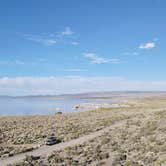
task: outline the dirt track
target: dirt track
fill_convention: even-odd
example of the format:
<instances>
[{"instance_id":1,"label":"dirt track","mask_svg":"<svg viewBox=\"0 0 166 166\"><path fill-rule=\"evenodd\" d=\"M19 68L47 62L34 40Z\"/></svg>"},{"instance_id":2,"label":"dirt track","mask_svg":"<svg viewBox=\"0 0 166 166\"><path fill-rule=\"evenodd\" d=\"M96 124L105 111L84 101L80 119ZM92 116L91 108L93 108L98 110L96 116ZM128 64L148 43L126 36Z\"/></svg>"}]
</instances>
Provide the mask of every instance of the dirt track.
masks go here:
<instances>
[{"instance_id":1,"label":"dirt track","mask_svg":"<svg viewBox=\"0 0 166 166\"><path fill-rule=\"evenodd\" d=\"M37 149L30 152L19 154L12 157L7 158L2 160L0 160L0 166L7 166L9 164L13 164L18 162L22 160L27 156L25 155L42 156L46 156L50 154L54 151L62 150L66 148L67 147L72 146L77 144L81 144L85 142L93 139L103 134L111 129L112 129L120 125L122 125L122 123L125 123L125 120L123 120L108 127L101 130L95 132L88 135L83 136L79 138L71 140L71 141L61 143L51 146L43 146Z\"/></svg>"}]
</instances>

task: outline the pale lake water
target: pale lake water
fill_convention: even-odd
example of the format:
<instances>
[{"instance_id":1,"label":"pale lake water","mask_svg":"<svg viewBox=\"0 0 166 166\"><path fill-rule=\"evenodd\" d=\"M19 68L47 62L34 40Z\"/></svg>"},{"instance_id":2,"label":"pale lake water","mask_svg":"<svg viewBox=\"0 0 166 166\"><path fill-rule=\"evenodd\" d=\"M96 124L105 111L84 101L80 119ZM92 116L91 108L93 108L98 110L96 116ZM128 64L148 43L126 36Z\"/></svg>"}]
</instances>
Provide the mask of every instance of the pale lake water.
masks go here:
<instances>
[{"instance_id":1,"label":"pale lake water","mask_svg":"<svg viewBox=\"0 0 166 166\"><path fill-rule=\"evenodd\" d=\"M36 98L0 98L0 116L4 116L21 115L34 115L43 114L41 115L48 114L54 114L58 111L67 112L72 112L76 111L73 107L79 104L87 102L92 102L95 100L81 99L61 99L55 100L57 99Z\"/></svg>"}]
</instances>

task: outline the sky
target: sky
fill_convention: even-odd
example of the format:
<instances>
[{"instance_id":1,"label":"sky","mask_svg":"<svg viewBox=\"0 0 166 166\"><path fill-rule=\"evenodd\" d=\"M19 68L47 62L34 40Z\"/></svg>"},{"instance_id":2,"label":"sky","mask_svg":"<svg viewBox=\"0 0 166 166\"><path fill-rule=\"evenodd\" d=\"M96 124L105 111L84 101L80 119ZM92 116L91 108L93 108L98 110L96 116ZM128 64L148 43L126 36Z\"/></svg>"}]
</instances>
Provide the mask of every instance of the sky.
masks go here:
<instances>
[{"instance_id":1,"label":"sky","mask_svg":"<svg viewBox=\"0 0 166 166\"><path fill-rule=\"evenodd\" d=\"M79 93L97 91L146 90L166 90L166 63L165 46L166 40L165 36L166 32L166 0L95 0L91 1L87 0L46 0L11 0L0 0L0 95L24 95L47 94Z\"/></svg>"}]
</instances>

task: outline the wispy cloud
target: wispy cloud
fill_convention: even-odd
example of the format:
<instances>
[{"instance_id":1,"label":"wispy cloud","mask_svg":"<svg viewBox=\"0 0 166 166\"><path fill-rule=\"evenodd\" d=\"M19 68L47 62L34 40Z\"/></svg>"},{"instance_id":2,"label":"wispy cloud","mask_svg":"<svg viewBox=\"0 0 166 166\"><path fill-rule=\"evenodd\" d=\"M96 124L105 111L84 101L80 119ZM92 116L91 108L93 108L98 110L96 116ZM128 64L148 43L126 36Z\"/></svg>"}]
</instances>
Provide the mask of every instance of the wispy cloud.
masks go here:
<instances>
[{"instance_id":1,"label":"wispy cloud","mask_svg":"<svg viewBox=\"0 0 166 166\"><path fill-rule=\"evenodd\" d=\"M75 68L71 69L57 69L57 71L70 72L77 72L88 71L86 69L82 69Z\"/></svg>"},{"instance_id":2,"label":"wispy cloud","mask_svg":"<svg viewBox=\"0 0 166 166\"><path fill-rule=\"evenodd\" d=\"M154 38L153 41L155 42L159 41L159 38Z\"/></svg>"},{"instance_id":3,"label":"wispy cloud","mask_svg":"<svg viewBox=\"0 0 166 166\"><path fill-rule=\"evenodd\" d=\"M79 45L79 42L71 42L71 45Z\"/></svg>"},{"instance_id":4,"label":"wispy cloud","mask_svg":"<svg viewBox=\"0 0 166 166\"><path fill-rule=\"evenodd\" d=\"M92 64L99 64L106 63L110 62L110 60L102 57L97 56L95 53L84 53L83 55L84 57L89 59Z\"/></svg>"},{"instance_id":5,"label":"wispy cloud","mask_svg":"<svg viewBox=\"0 0 166 166\"><path fill-rule=\"evenodd\" d=\"M41 60L40 62L40 58L38 61L26 61L17 59L15 60L0 60L0 65L16 65L20 66L29 65L35 65L42 62Z\"/></svg>"},{"instance_id":6,"label":"wispy cloud","mask_svg":"<svg viewBox=\"0 0 166 166\"><path fill-rule=\"evenodd\" d=\"M135 56L140 54L137 52L125 52L122 54L126 55L130 55Z\"/></svg>"},{"instance_id":7,"label":"wispy cloud","mask_svg":"<svg viewBox=\"0 0 166 166\"><path fill-rule=\"evenodd\" d=\"M74 33L70 27L68 26L64 28L66 29L62 30L64 31L58 32L58 35L63 36L70 36L74 34Z\"/></svg>"},{"instance_id":8,"label":"wispy cloud","mask_svg":"<svg viewBox=\"0 0 166 166\"><path fill-rule=\"evenodd\" d=\"M110 63L117 64L122 63L120 59L109 59Z\"/></svg>"},{"instance_id":9,"label":"wispy cloud","mask_svg":"<svg viewBox=\"0 0 166 166\"><path fill-rule=\"evenodd\" d=\"M3 95L34 95L41 94L43 95L50 94L75 93L98 91L120 91L135 90L139 90L143 91L148 90L152 91L153 90L166 90L166 80L164 81L139 81L131 80L121 77L110 77L112 76L104 77L101 76L97 77L89 77L73 76L59 77L55 77L51 76L53 77L17 77L13 78L7 77L0 78L0 94Z\"/></svg>"},{"instance_id":10,"label":"wispy cloud","mask_svg":"<svg viewBox=\"0 0 166 166\"><path fill-rule=\"evenodd\" d=\"M155 42L149 42L141 44L140 44L139 48L142 49L152 49L156 47L156 46Z\"/></svg>"},{"instance_id":11,"label":"wispy cloud","mask_svg":"<svg viewBox=\"0 0 166 166\"><path fill-rule=\"evenodd\" d=\"M25 62L21 60L12 60L14 61L10 60L12 61L4 60L2 61L0 61L0 65L13 65L11 64L18 65L25 65Z\"/></svg>"},{"instance_id":12,"label":"wispy cloud","mask_svg":"<svg viewBox=\"0 0 166 166\"><path fill-rule=\"evenodd\" d=\"M88 59L89 59L91 64L97 64L110 63L108 62L113 63L120 63L120 60L118 59L110 59L102 57L99 56L94 53L84 53L83 56Z\"/></svg>"},{"instance_id":13,"label":"wispy cloud","mask_svg":"<svg viewBox=\"0 0 166 166\"><path fill-rule=\"evenodd\" d=\"M51 38L47 38L40 36L28 35L24 35L26 39L39 43L45 45L50 46L56 44L57 42L55 39Z\"/></svg>"},{"instance_id":14,"label":"wispy cloud","mask_svg":"<svg viewBox=\"0 0 166 166\"><path fill-rule=\"evenodd\" d=\"M76 37L75 32L71 29L72 28L68 26L66 27L65 27L63 31L57 32L56 31L57 36L56 34L57 39L59 39L61 41L66 43L67 41L67 43L75 46L79 44L79 42L77 41L72 41L76 39Z\"/></svg>"},{"instance_id":15,"label":"wispy cloud","mask_svg":"<svg viewBox=\"0 0 166 166\"><path fill-rule=\"evenodd\" d=\"M49 33L42 33L38 35L28 34L23 34L23 37L28 40L30 40L37 43L47 46L52 46L56 44L63 44L67 42L69 44L73 45L77 45L80 43L76 41L73 41L73 37L72 39L74 32L70 27L65 27L63 31L59 32Z\"/></svg>"}]
</instances>

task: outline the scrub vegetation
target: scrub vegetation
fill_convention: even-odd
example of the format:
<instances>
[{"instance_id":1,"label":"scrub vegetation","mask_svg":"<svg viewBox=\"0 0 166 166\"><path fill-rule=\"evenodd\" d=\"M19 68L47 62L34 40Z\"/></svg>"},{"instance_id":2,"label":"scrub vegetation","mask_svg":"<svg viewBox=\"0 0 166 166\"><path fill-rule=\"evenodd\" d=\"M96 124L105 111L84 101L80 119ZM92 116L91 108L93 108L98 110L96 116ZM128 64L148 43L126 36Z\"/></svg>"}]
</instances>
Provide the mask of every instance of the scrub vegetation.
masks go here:
<instances>
[{"instance_id":1,"label":"scrub vegetation","mask_svg":"<svg viewBox=\"0 0 166 166\"><path fill-rule=\"evenodd\" d=\"M66 166L73 165L84 166L88 165L95 166L107 165L111 166L165 166L166 164L166 109L166 97L148 97L144 98L138 98L128 99L128 103L138 103L127 108L112 108L102 109L80 112L50 116L39 116L17 117L6 117L0 119L1 133L1 138L0 140L2 144L18 145L17 149L16 153L20 153L21 151L18 147L27 144L37 145L32 147L37 148L37 146L42 146L48 134L55 133L57 137L63 141L67 141L105 128L114 124L118 124L115 127L111 128L106 132L99 136L82 144L77 144L59 151L55 151L46 157L41 156L37 157L31 156L27 156L25 160L17 164L19 166L26 166L33 165L37 166L41 165L50 166ZM1 149L0 153L1 157L7 157L13 150L4 146L4 149Z\"/></svg>"}]
</instances>

